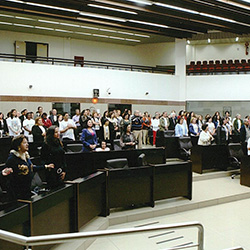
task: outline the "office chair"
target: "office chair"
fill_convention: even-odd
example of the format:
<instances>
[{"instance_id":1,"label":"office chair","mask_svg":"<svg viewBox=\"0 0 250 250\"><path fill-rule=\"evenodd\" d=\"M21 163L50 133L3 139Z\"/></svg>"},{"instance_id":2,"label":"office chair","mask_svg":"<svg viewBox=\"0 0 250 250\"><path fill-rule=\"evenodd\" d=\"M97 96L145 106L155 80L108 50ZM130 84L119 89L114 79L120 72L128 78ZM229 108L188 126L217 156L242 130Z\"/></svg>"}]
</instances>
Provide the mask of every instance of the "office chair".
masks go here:
<instances>
[{"instance_id":1,"label":"office chair","mask_svg":"<svg viewBox=\"0 0 250 250\"><path fill-rule=\"evenodd\" d=\"M137 166L146 166L147 164L146 157L147 156L143 153L139 155L137 161Z\"/></svg>"},{"instance_id":2,"label":"office chair","mask_svg":"<svg viewBox=\"0 0 250 250\"><path fill-rule=\"evenodd\" d=\"M191 137L179 137L178 139L180 151L180 158L184 160L190 160L191 154L191 149L193 145L192 144Z\"/></svg>"},{"instance_id":3,"label":"office chair","mask_svg":"<svg viewBox=\"0 0 250 250\"><path fill-rule=\"evenodd\" d=\"M109 169L119 169L126 168L124 169L128 168L128 160L125 158L120 158L116 159L112 159L105 161L107 162L106 167Z\"/></svg>"},{"instance_id":4,"label":"office chair","mask_svg":"<svg viewBox=\"0 0 250 250\"><path fill-rule=\"evenodd\" d=\"M122 148L120 144L120 139L114 139L113 142L114 149L115 151L120 150L122 150Z\"/></svg>"},{"instance_id":5,"label":"office chair","mask_svg":"<svg viewBox=\"0 0 250 250\"><path fill-rule=\"evenodd\" d=\"M240 161L244 154L243 152L241 143L231 143L228 145L229 161L230 166L236 169L240 168L241 163ZM236 177L234 176L240 175L240 171L239 173L235 173L231 175L231 178L233 179Z\"/></svg>"},{"instance_id":6,"label":"office chair","mask_svg":"<svg viewBox=\"0 0 250 250\"><path fill-rule=\"evenodd\" d=\"M82 150L83 145L81 144L68 144L67 147L67 152L81 152Z\"/></svg>"}]
</instances>

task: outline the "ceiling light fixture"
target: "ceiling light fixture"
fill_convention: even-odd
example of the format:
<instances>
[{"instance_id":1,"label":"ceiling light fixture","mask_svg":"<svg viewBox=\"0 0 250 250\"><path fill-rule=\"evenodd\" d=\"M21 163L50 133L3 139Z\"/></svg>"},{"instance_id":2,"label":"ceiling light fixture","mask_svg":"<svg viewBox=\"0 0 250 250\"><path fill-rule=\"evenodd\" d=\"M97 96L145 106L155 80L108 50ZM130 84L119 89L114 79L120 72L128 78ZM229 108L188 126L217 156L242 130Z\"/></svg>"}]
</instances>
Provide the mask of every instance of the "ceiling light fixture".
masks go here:
<instances>
[{"instance_id":1,"label":"ceiling light fixture","mask_svg":"<svg viewBox=\"0 0 250 250\"><path fill-rule=\"evenodd\" d=\"M25 20L36 21L34 19L25 17L15 16L16 19L20 19Z\"/></svg>"},{"instance_id":2,"label":"ceiling light fixture","mask_svg":"<svg viewBox=\"0 0 250 250\"><path fill-rule=\"evenodd\" d=\"M193 14L199 14L199 12L197 11L191 10L184 8L170 5L156 2L153 4L159 6L173 9L186 12Z\"/></svg>"},{"instance_id":3,"label":"ceiling light fixture","mask_svg":"<svg viewBox=\"0 0 250 250\"><path fill-rule=\"evenodd\" d=\"M190 44L190 40L187 40L187 44Z\"/></svg>"},{"instance_id":4,"label":"ceiling light fixture","mask_svg":"<svg viewBox=\"0 0 250 250\"><path fill-rule=\"evenodd\" d=\"M10 15L0 14L1 17L5 17L12 18L15 16Z\"/></svg>"},{"instance_id":5,"label":"ceiling light fixture","mask_svg":"<svg viewBox=\"0 0 250 250\"><path fill-rule=\"evenodd\" d=\"M98 18L106 19L116 21L122 22L126 22L126 20L122 18L113 17L105 15L97 14L86 12L81 12L78 14L85 16L93 17ZM78 18L78 19L82 20L79 18Z\"/></svg>"},{"instance_id":6,"label":"ceiling light fixture","mask_svg":"<svg viewBox=\"0 0 250 250\"><path fill-rule=\"evenodd\" d=\"M236 37L235 40L237 43L239 41L239 37Z\"/></svg>"},{"instance_id":7,"label":"ceiling light fixture","mask_svg":"<svg viewBox=\"0 0 250 250\"><path fill-rule=\"evenodd\" d=\"M12 23L6 22L0 22L0 26L1 24L8 25L12 25Z\"/></svg>"},{"instance_id":8,"label":"ceiling light fixture","mask_svg":"<svg viewBox=\"0 0 250 250\"><path fill-rule=\"evenodd\" d=\"M74 33L84 35L91 36L92 34L91 33L77 32Z\"/></svg>"},{"instance_id":9,"label":"ceiling light fixture","mask_svg":"<svg viewBox=\"0 0 250 250\"><path fill-rule=\"evenodd\" d=\"M128 38L124 39L127 41L136 42L142 42L140 40L132 39L126 39Z\"/></svg>"},{"instance_id":10,"label":"ceiling light fixture","mask_svg":"<svg viewBox=\"0 0 250 250\"><path fill-rule=\"evenodd\" d=\"M27 5L30 5L40 7L48 8L58 10L66 11L75 13L79 13L79 10L77 10L66 8L55 6L48 5L36 3L30 2L26 2Z\"/></svg>"},{"instance_id":11,"label":"ceiling light fixture","mask_svg":"<svg viewBox=\"0 0 250 250\"><path fill-rule=\"evenodd\" d=\"M18 3L26 3L24 1L16 0L4 0L6 1Z\"/></svg>"},{"instance_id":12,"label":"ceiling light fixture","mask_svg":"<svg viewBox=\"0 0 250 250\"><path fill-rule=\"evenodd\" d=\"M30 28L34 28L34 26L22 24L13 23L13 25L17 26Z\"/></svg>"},{"instance_id":13,"label":"ceiling light fixture","mask_svg":"<svg viewBox=\"0 0 250 250\"><path fill-rule=\"evenodd\" d=\"M35 26L36 30L37 29L49 30L53 31L55 29L52 28L40 26Z\"/></svg>"},{"instance_id":14,"label":"ceiling light fixture","mask_svg":"<svg viewBox=\"0 0 250 250\"><path fill-rule=\"evenodd\" d=\"M96 37L109 38L109 36L98 34L91 34Z\"/></svg>"},{"instance_id":15,"label":"ceiling light fixture","mask_svg":"<svg viewBox=\"0 0 250 250\"><path fill-rule=\"evenodd\" d=\"M60 23L62 22L58 23L61 25L73 27L80 27L80 25L71 24L67 23Z\"/></svg>"},{"instance_id":16,"label":"ceiling light fixture","mask_svg":"<svg viewBox=\"0 0 250 250\"><path fill-rule=\"evenodd\" d=\"M74 33L72 31L59 29L55 29L55 31L69 33Z\"/></svg>"},{"instance_id":17,"label":"ceiling light fixture","mask_svg":"<svg viewBox=\"0 0 250 250\"><path fill-rule=\"evenodd\" d=\"M153 3L153 2L145 0L126 0L128 1L140 4L147 5L152 5Z\"/></svg>"},{"instance_id":18,"label":"ceiling light fixture","mask_svg":"<svg viewBox=\"0 0 250 250\"><path fill-rule=\"evenodd\" d=\"M40 22L52 24L59 24L59 22L52 21L39 19L38 21Z\"/></svg>"},{"instance_id":19,"label":"ceiling light fixture","mask_svg":"<svg viewBox=\"0 0 250 250\"><path fill-rule=\"evenodd\" d=\"M165 28L169 28L169 26L165 25L158 24L147 22L140 21L134 20L128 20L129 22L141 24L145 25L149 25L157 27Z\"/></svg>"},{"instance_id":20,"label":"ceiling light fixture","mask_svg":"<svg viewBox=\"0 0 250 250\"><path fill-rule=\"evenodd\" d=\"M120 12L124 13L137 15L137 13L135 12L126 10L120 9L109 7L99 5L93 4L87 4L88 6L98 8L109 10L114 11Z\"/></svg>"},{"instance_id":21,"label":"ceiling light fixture","mask_svg":"<svg viewBox=\"0 0 250 250\"><path fill-rule=\"evenodd\" d=\"M211 39L209 37L207 41L209 42L207 43L211 43Z\"/></svg>"}]
</instances>

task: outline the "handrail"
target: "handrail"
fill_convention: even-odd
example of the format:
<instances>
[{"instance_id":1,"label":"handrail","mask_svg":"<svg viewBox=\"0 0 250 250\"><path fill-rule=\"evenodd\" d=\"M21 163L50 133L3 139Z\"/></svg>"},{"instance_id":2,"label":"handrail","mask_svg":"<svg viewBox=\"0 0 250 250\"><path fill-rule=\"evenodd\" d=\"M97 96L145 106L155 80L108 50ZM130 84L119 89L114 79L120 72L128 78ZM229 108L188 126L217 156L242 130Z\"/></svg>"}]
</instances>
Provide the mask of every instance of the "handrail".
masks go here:
<instances>
[{"instance_id":1,"label":"handrail","mask_svg":"<svg viewBox=\"0 0 250 250\"><path fill-rule=\"evenodd\" d=\"M4 53L0 53L0 58L4 58L8 59L19 60L22 62L25 60L38 61L51 63L53 65L56 63L62 63L75 65L73 64L81 64L85 66L93 66L104 67L108 69L111 68L119 68L128 69L132 71L135 70L145 70L153 72L151 73L157 72L161 73L174 74L174 69L171 69L167 67L163 67L155 66L157 67L149 66L137 65L129 64L117 63L105 62L95 61L83 60L82 62L76 59L68 59L51 57L33 56L28 55L28 56L24 55L12 54Z\"/></svg>"},{"instance_id":2,"label":"handrail","mask_svg":"<svg viewBox=\"0 0 250 250\"><path fill-rule=\"evenodd\" d=\"M188 247L192 247L197 246L199 250L204 250L204 228L202 224L195 221L193 222L180 223L165 225L147 226L140 228L115 229L111 230L106 230L86 232L73 233L59 234L38 236L34 236L28 237L13 233L2 230L0 230L0 239L3 240L27 247L32 246L55 244L63 243L71 241L78 239L84 239L89 238L104 237L124 234L139 233L160 230L164 230L186 228L194 227L198 228L198 243L194 245L189 245ZM168 250L178 249L182 249L187 248L187 246L171 248Z\"/></svg>"},{"instance_id":3,"label":"handrail","mask_svg":"<svg viewBox=\"0 0 250 250\"><path fill-rule=\"evenodd\" d=\"M240 246L236 247L225 249L223 250L245 250L241 247Z\"/></svg>"}]
</instances>

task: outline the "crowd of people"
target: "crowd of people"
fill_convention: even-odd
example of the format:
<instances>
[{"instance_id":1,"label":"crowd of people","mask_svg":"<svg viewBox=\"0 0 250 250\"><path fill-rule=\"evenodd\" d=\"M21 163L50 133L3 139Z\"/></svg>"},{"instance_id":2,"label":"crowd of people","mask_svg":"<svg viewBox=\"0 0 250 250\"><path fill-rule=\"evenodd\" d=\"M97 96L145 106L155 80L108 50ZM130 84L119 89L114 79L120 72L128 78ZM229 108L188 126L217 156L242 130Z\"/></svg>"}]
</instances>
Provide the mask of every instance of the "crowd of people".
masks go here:
<instances>
[{"instance_id":1,"label":"crowd of people","mask_svg":"<svg viewBox=\"0 0 250 250\"><path fill-rule=\"evenodd\" d=\"M142 145L152 144L155 145L158 131L174 131L175 136L181 137L186 136L196 137L199 145L208 145L214 140L215 134L221 143L228 143L231 135L239 135L242 142L247 142L250 136L249 127L249 116L245 117L244 122L238 113L233 120L227 110L223 116L217 111L212 115L208 114L204 117L193 112L189 112L182 110L177 113L173 110L169 113L165 111L164 113L155 112L153 116L146 112L142 113L137 110L132 114L130 110L125 110L121 114L121 110L105 111L102 115L96 111L91 112L90 109L85 109L81 112L77 108L71 118L70 113L58 114L56 109L51 110L48 114L44 112L42 107L39 106L36 113L30 112L26 109L22 110L20 113L14 108L7 115L6 120L0 111L0 136L8 135L15 137L23 133L29 142L34 142L41 145L45 140L47 131L49 127L54 126L58 127L60 140L64 141L69 140L81 140L83 144L83 151L91 151L96 150L98 146L105 142L105 145L109 145L111 151L114 147L114 139L120 139L120 144L123 149L136 148L142 148ZM97 150L107 150L104 145ZM152 141L149 140L152 133Z\"/></svg>"},{"instance_id":2,"label":"crowd of people","mask_svg":"<svg viewBox=\"0 0 250 250\"><path fill-rule=\"evenodd\" d=\"M118 140L122 149L127 150L127 149L142 148L142 145L150 144L155 145L157 136L162 136L165 131L170 131L177 137L189 136L194 139L198 145L210 145L216 137L216 142L220 144L225 144L229 143L231 136L235 135L245 148L245 153L250 152L250 116L246 116L244 120L240 119L242 115L238 114L232 119L228 110L222 117L218 111L212 116L208 114L204 117L193 112L187 112L182 110L177 114L173 109L169 114L166 111L161 114L156 111L153 117L147 112L142 113L136 109L132 115L130 110L125 109L122 114L121 110L105 111L102 115L96 111L90 112L89 108L82 111L76 108L75 113L71 118L70 113L58 114L56 109L51 110L48 114L44 112L42 107L38 107L36 114L25 109L20 114L16 109L12 109L8 114L6 120L1 112L0 115L0 136L8 135L13 137L10 154L7 160L4 168L0 173L0 182L2 179L8 179L9 190L13 193L13 197L25 199L31 197L31 184L37 171L43 169L45 172L47 185L51 188L58 186L64 182L67 171L65 159L65 153L62 141L73 141L77 140L82 142L82 152L101 151L108 151L114 149L114 139ZM41 146L41 160L39 166L33 165L28 154L29 142L36 143Z\"/></svg>"}]
</instances>

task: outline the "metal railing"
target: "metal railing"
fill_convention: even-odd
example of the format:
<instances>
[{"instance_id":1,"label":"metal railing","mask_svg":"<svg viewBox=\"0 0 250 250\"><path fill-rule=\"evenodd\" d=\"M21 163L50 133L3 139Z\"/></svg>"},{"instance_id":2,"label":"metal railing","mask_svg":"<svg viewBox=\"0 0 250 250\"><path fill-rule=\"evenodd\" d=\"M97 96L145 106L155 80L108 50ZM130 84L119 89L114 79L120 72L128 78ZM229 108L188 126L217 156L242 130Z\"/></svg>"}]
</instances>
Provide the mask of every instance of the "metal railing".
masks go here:
<instances>
[{"instance_id":1,"label":"metal railing","mask_svg":"<svg viewBox=\"0 0 250 250\"><path fill-rule=\"evenodd\" d=\"M189 248L194 247L198 247L197 250L204 250L204 229L202 224L198 222L188 222L186 223L181 223L165 225L151 226L147 226L140 228L134 228L120 229L108 230L85 232L74 233L58 234L52 235L34 236L28 237L13 233L2 230L0 230L0 239L3 240L14 243L19 245L24 246L28 249L28 247L34 246L54 244L64 243L75 240L80 239L99 238L111 236L132 234L139 233L154 231L163 230L175 229L194 228L192 227L198 228L198 242L194 244L186 246L182 246L170 248L167 250L173 250Z\"/></svg>"},{"instance_id":2,"label":"metal railing","mask_svg":"<svg viewBox=\"0 0 250 250\"><path fill-rule=\"evenodd\" d=\"M150 66L135 65L118 63L103 62L97 61L92 61L86 60L80 61L76 59L68 59L60 58L48 57L19 55L15 54L0 53L0 58L5 59L9 59L15 61L19 61L24 62L28 61L37 62L45 62L53 65L57 64L70 65L72 66L81 65L85 67L92 67L110 69L119 69L133 71L137 71L155 73L174 74L174 70L173 66L158 66L154 67Z\"/></svg>"}]
</instances>

